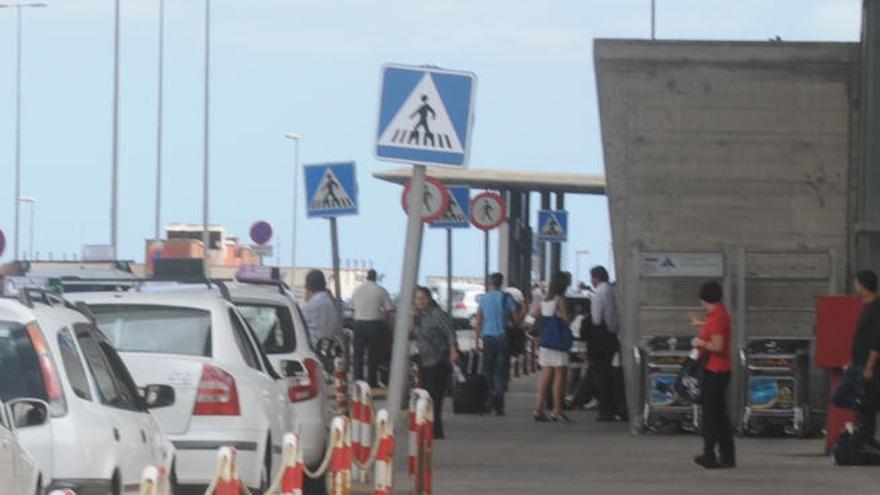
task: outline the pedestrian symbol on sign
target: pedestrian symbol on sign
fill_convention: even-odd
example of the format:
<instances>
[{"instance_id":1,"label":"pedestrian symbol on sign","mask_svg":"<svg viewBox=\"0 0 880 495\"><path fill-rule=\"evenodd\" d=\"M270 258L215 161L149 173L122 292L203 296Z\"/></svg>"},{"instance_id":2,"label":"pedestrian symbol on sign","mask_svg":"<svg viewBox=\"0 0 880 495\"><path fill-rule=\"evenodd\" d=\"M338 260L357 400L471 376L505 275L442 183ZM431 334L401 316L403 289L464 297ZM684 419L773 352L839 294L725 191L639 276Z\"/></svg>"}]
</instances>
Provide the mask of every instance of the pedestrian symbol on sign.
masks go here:
<instances>
[{"instance_id":1,"label":"pedestrian symbol on sign","mask_svg":"<svg viewBox=\"0 0 880 495\"><path fill-rule=\"evenodd\" d=\"M420 148L463 153L463 148L431 75L426 73L422 77L420 81L380 137L379 145L398 146L404 145L413 148Z\"/></svg>"},{"instance_id":2,"label":"pedestrian symbol on sign","mask_svg":"<svg viewBox=\"0 0 880 495\"><path fill-rule=\"evenodd\" d=\"M358 214L356 175L353 162L342 162L307 165L303 168L306 181L306 201L308 217L337 217L335 216Z\"/></svg>"},{"instance_id":3,"label":"pedestrian symbol on sign","mask_svg":"<svg viewBox=\"0 0 880 495\"><path fill-rule=\"evenodd\" d=\"M538 242L566 242L568 229L568 212L564 210L539 210L538 233Z\"/></svg>"},{"instance_id":4,"label":"pedestrian symbol on sign","mask_svg":"<svg viewBox=\"0 0 880 495\"><path fill-rule=\"evenodd\" d=\"M345 208L352 208L354 203L341 186L338 179L330 168L326 168L321 182L311 202L311 210L327 210Z\"/></svg>"}]
</instances>

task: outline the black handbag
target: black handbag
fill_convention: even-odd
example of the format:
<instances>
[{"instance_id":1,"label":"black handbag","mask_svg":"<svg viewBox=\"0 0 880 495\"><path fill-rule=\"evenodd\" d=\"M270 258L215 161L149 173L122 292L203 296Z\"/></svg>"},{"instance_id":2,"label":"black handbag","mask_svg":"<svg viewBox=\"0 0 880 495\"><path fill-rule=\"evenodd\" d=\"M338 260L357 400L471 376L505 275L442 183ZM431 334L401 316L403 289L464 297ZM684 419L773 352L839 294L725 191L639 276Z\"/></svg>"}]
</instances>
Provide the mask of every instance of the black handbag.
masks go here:
<instances>
[{"instance_id":1,"label":"black handbag","mask_svg":"<svg viewBox=\"0 0 880 495\"><path fill-rule=\"evenodd\" d=\"M705 378L704 360L698 360L688 357L682 364L675 382L675 392L681 397L686 399L694 404L702 404L703 383Z\"/></svg>"}]
</instances>

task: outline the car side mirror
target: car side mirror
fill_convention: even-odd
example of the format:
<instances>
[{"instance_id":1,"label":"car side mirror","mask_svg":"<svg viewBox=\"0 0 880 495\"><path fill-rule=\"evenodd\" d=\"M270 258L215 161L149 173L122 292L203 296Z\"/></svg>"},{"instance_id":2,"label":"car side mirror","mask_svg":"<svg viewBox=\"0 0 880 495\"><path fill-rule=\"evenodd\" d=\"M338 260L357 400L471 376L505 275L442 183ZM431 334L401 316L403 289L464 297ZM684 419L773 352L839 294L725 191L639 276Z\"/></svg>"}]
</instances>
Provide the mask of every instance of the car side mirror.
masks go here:
<instances>
[{"instance_id":1,"label":"car side mirror","mask_svg":"<svg viewBox=\"0 0 880 495\"><path fill-rule=\"evenodd\" d=\"M142 392L145 405L149 409L161 408L170 406L174 404L176 396L174 388L168 385L152 384L144 387Z\"/></svg>"},{"instance_id":2,"label":"car side mirror","mask_svg":"<svg viewBox=\"0 0 880 495\"><path fill-rule=\"evenodd\" d=\"M7 406L11 416L12 422L16 429L40 426L46 423L49 417L49 405L44 401L36 399L18 399L9 402Z\"/></svg>"}]
</instances>

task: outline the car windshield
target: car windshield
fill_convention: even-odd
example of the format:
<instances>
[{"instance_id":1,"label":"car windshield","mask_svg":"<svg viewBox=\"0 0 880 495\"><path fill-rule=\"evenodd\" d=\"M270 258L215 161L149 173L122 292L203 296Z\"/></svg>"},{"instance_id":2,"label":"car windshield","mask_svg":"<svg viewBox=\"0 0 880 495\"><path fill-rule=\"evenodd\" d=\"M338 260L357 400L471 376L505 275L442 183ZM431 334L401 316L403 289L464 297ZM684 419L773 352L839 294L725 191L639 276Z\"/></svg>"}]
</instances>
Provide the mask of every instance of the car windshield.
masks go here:
<instances>
[{"instance_id":1,"label":"car windshield","mask_svg":"<svg viewBox=\"0 0 880 495\"><path fill-rule=\"evenodd\" d=\"M41 371L37 354L33 347L25 326L17 323L0 321L0 398L4 401L25 397L49 400Z\"/></svg>"},{"instance_id":2,"label":"car windshield","mask_svg":"<svg viewBox=\"0 0 880 495\"><path fill-rule=\"evenodd\" d=\"M235 304L253 330L267 354L277 354L293 352L296 346L292 317L288 308L279 306L248 304Z\"/></svg>"},{"instance_id":3,"label":"car windshield","mask_svg":"<svg viewBox=\"0 0 880 495\"><path fill-rule=\"evenodd\" d=\"M211 314L207 311L188 308L157 306L113 305L95 305L90 307L96 318L97 325L119 352L132 352L178 354L209 357L211 353Z\"/></svg>"}]
</instances>

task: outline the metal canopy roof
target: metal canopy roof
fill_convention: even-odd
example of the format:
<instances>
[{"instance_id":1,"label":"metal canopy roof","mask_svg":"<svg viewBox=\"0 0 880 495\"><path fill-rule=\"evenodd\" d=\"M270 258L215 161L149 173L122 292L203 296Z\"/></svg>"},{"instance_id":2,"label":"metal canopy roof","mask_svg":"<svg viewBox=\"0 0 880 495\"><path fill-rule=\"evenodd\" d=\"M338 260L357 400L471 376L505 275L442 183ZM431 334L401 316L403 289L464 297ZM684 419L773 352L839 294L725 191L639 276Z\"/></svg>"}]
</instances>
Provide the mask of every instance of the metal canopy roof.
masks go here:
<instances>
[{"instance_id":1,"label":"metal canopy roof","mask_svg":"<svg viewBox=\"0 0 880 495\"><path fill-rule=\"evenodd\" d=\"M476 189L515 190L601 195L606 195L606 183L604 175L546 172L535 172L491 170L457 169L441 167L427 167L427 175L438 179L447 185L465 185ZM403 168L373 173L375 178L398 184L404 184L412 175L412 167Z\"/></svg>"}]
</instances>

